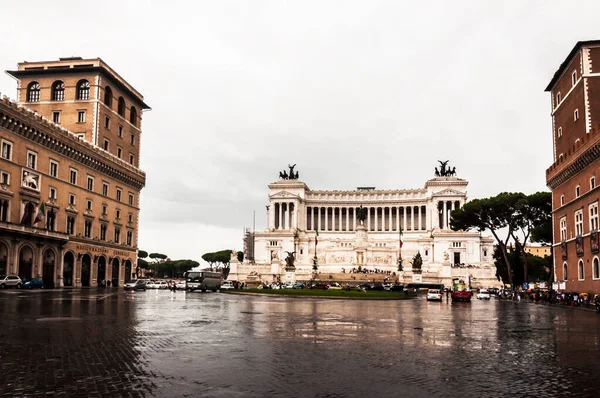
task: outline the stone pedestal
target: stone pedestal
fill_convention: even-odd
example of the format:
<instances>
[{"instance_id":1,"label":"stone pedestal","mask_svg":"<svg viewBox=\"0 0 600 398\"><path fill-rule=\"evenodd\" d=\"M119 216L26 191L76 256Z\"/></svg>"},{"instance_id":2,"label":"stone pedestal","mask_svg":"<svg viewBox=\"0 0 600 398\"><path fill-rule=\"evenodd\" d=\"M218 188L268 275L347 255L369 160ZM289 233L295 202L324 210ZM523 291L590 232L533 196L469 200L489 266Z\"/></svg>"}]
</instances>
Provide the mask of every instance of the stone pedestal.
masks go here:
<instances>
[{"instance_id":1,"label":"stone pedestal","mask_svg":"<svg viewBox=\"0 0 600 398\"><path fill-rule=\"evenodd\" d=\"M273 275L277 275L277 276L281 275L282 267L281 261L277 260L273 260L271 264L271 274Z\"/></svg>"},{"instance_id":2,"label":"stone pedestal","mask_svg":"<svg viewBox=\"0 0 600 398\"><path fill-rule=\"evenodd\" d=\"M286 265L285 270L286 274L285 275L285 282L289 282L294 283L296 280L296 268L294 267L287 267Z\"/></svg>"}]
</instances>

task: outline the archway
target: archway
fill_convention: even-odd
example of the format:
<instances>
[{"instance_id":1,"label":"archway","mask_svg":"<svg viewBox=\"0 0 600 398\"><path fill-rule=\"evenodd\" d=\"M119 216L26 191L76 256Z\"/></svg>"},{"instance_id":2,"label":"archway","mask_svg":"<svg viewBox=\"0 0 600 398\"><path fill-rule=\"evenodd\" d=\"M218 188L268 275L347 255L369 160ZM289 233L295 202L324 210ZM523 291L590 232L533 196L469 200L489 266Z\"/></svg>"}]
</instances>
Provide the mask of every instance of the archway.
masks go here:
<instances>
[{"instance_id":1,"label":"archway","mask_svg":"<svg viewBox=\"0 0 600 398\"><path fill-rule=\"evenodd\" d=\"M54 288L55 263L55 259L56 259L54 251L50 249L45 249L43 256L42 280L45 288Z\"/></svg>"},{"instance_id":2,"label":"archway","mask_svg":"<svg viewBox=\"0 0 600 398\"><path fill-rule=\"evenodd\" d=\"M84 254L82 260L81 282L81 285L84 286L89 287L90 285L91 267L91 256L88 254Z\"/></svg>"},{"instance_id":3,"label":"archway","mask_svg":"<svg viewBox=\"0 0 600 398\"><path fill-rule=\"evenodd\" d=\"M30 280L32 277L33 253L33 250L28 246L24 246L20 249L19 256L19 270L18 275L24 282Z\"/></svg>"},{"instance_id":4,"label":"archway","mask_svg":"<svg viewBox=\"0 0 600 398\"><path fill-rule=\"evenodd\" d=\"M101 285L102 281L106 281L106 259L104 256L100 256L98 260L97 278L97 282L100 287Z\"/></svg>"},{"instance_id":5,"label":"archway","mask_svg":"<svg viewBox=\"0 0 600 398\"><path fill-rule=\"evenodd\" d=\"M119 285L119 270L120 266L118 258L114 258L112 261L112 275L111 286L116 287L120 286Z\"/></svg>"},{"instance_id":6,"label":"archway","mask_svg":"<svg viewBox=\"0 0 600 398\"><path fill-rule=\"evenodd\" d=\"M131 260L127 259L125 262L125 276L124 274L125 283L127 283L131 282L132 278L132 265Z\"/></svg>"},{"instance_id":7,"label":"archway","mask_svg":"<svg viewBox=\"0 0 600 398\"><path fill-rule=\"evenodd\" d=\"M0 242L0 275L4 275L8 274L7 263L8 265L8 248L4 243Z\"/></svg>"},{"instance_id":8,"label":"archway","mask_svg":"<svg viewBox=\"0 0 600 398\"><path fill-rule=\"evenodd\" d=\"M64 254L63 263L63 286L73 286L73 272L74 260L74 256L72 252L68 252Z\"/></svg>"}]
</instances>

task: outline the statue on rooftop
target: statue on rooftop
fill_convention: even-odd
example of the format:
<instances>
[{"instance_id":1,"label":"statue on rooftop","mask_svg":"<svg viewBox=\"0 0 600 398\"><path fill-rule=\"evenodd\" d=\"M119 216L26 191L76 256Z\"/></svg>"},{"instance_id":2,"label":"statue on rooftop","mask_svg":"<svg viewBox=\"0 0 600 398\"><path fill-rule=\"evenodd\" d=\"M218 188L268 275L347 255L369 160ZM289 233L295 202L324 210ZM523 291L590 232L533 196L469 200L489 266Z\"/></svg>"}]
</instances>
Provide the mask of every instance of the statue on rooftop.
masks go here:
<instances>
[{"instance_id":1,"label":"statue on rooftop","mask_svg":"<svg viewBox=\"0 0 600 398\"><path fill-rule=\"evenodd\" d=\"M367 218L367 210L365 207L364 209L362 205L357 209L357 219L359 220L361 225L363 225L364 222Z\"/></svg>"}]
</instances>

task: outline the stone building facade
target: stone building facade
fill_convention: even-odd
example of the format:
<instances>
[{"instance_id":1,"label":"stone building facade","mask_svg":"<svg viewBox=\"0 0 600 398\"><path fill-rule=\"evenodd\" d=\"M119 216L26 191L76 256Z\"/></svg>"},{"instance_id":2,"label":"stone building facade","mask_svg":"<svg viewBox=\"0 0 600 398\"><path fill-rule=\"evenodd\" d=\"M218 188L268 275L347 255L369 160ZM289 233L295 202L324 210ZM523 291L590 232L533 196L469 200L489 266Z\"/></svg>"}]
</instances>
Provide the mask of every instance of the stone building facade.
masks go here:
<instances>
[{"instance_id":1,"label":"stone building facade","mask_svg":"<svg viewBox=\"0 0 600 398\"><path fill-rule=\"evenodd\" d=\"M600 197L598 187L600 172L600 41L583 41L576 44L554 75L546 89L551 95L551 111L553 135L553 163L546 171L547 186L552 190L553 212L553 238L554 270L555 280L561 283L567 291L574 291L600 294L600 244L598 230L598 204Z\"/></svg>"},{"instance_id":2,"label":"stone building facade","mask_svg":"<svg viewBox=\"0 0 600 398\"><path fill-rule=\"evenodd\" d=\"M139 194L145 183L146 175L139 167L142 110L149 109L140 94L100 59L67 58L48 62L20 63L17 70L6 72L18 80L17 103L4 98L0 103L0 274L15 274L26 280L41 276L46 286L93 286L105 280L119 286L135 277L139 212Z\"/></svg>"},{"instance_id":3,"label":"stone building facade","mask_svg":"<svg viewBox=\"0 0 600 398\"><path fill-rule=\"evenodd\" d=\"M254 262L232 265L230 279L245 281L250 276L266 281L310 280L315 257L320 274L348 275L359 268L393 274L393 278L402 282L423 282L451 284L453 279L471 279L473 285L490 287L498 285L493 264L493 240L476 232L452 231L449 227L451 211L464 205L467 199L467 180L455 177L436 177L426 182L424 188L403 190L378 190L369 187L343 191L312 190L302 181L295 179L281 179L269 185L269 204L266 208L266 230L254 232ZM413 273L409 262L418 252L423 257L422 272ZM295 252L294 271L286 270L285 258ZM403 260L403 272L398 271L399 255ZM365 220L361 223L361 205L365 212Z\"/></svg>"}]
</instances>

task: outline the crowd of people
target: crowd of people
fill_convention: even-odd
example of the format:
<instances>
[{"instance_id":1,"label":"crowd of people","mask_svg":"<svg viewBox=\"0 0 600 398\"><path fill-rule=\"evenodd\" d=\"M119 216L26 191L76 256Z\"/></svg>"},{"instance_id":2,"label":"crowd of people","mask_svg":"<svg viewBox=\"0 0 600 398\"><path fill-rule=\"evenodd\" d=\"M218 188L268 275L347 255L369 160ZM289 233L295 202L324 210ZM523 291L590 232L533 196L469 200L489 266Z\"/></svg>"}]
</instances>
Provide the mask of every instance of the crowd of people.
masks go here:
<instances>
[{"instance_id":1,"label":"crowd of people","mask_svg":"<svg viewBox=\"0 0 600 398\"><path fill-rule=\"evenodd\" d=\"M532 289L525 291L516 291L505 289L498 292L499 299L518 300L516 301L527 300L538 303L545 304L556 304L577 307L591 308L597 300L600 300L600 298L596 297L592 299L587 293L567 292L563 292L552 290L544 290Z\"/></svg>"},{"instance_id":2,"label":"crowd of people","mask_svg":"<svg viewBox=\"0 0 600 398\"><path fill-rule=\"evenodd\" d=\"M395 275L395 272L393 272L389 270L383 270L376 268L372 269L362 268L361 267L357 268L356 267L351 269L349 273L354 273L375 274ZM342 273L346 272L345 268L342 268Z\"/></svg>"}]
</instances>

